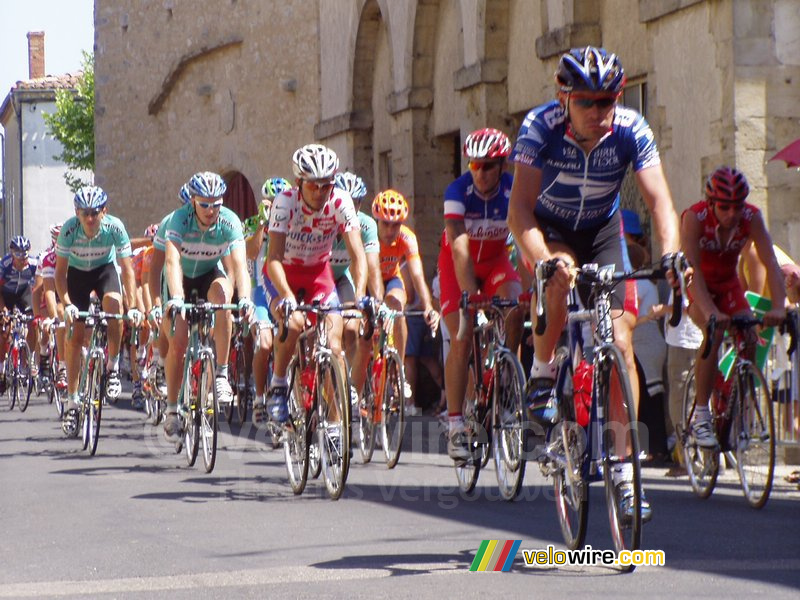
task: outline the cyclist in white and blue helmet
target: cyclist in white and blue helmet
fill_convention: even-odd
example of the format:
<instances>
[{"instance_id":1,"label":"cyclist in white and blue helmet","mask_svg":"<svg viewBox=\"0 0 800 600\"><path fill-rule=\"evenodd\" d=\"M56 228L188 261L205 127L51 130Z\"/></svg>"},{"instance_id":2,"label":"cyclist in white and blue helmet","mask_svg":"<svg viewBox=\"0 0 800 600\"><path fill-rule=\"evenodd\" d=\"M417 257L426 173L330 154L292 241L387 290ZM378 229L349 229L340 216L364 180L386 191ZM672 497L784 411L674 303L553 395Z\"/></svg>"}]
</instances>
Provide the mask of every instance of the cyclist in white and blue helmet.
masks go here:
<instances>
[{"instance_id":1,"label":"cyclist in white and blue helmet","mask_svg":"<svg viewBox=\"0 0 800 600\"><path fill-rule=\"evenodd\" d=\"M167 383L167 411L164 428L165 435L169 441L176 442L182 438L181 425L177 415L177 402L181 379L181 370L188 340L188 327L181 311L185 298L191 298L196 291L197 298L219 304L230 303L235 287L239 297L239 311L243 317L249 320L253 311L250 279L247 273L242 225L236 213L222 205L227 186L219 174L211 172L198 172L186 183L192 200L175 211L166 226L165 273L169 300L166 306L165 322L175 320L175 331L170 340L165 367ZM217 319L214 331L217 367L215 386L218 399L221 404L232 403L233 396L228 376L228 360L231 335L231 321L227 314ZM221 268L220 261L229 256L229 275Z\"/></svg>"},{"instance_id":2,"label":"cyclist in white and blue helmet","mask_svg":"<svg viewBox=\"0 0 800 600\"><path fill-rule=\"evenodd\" d=\"M142 319L142 313L137 309L135 277L131 261L131 247L128 233L120 220L108 213L108 196L99 186L83 186L74 196L75 215L63 224L56 245L55 283L58 294L65 306L65 320L73 322L73 334L66 344L66 361L69 398L64 420L64 432L71 436L77 435L78 417L78 389L81 352L84 335L84 323L77 319L78 312L88 310L93 290L101 300L103 312L122 314L122 294L124 290L129 319L138 326ZM112 320L108 324L108 348L106 393L112 400L118 398L121 391L119 363L122 321Z\"/></svg>"},{"instance_id":3,"label":"cyclist in white and blue helmet","mask_svg":"<svg viewBox=\"0 0 800 600\"><path fill-rule=\"evenodd\" d=\"M556 73L557 99L532 109L523 121L511 157L515 170L509 210L509 225L528 269L541 260L559 259L557 271L548 283L546 298L547 327L543 335L534 335L535 358L527 388L529 418L547 425L555 413L548 401L556 370L553 352L564 326L570 278L567 264L615 264L618 270L630 268L620 220L619 193L628 165L632 167L637 185L651 213L664 256L679 251L678 221L652 131L644 118L634 110L616 104L625 83L625 73L618 56L602 48L588 47L572 49L561 57ZM636 317L635 287L620 285L613 295L615 339L625 358L636 404L638 404L638 382L631 339ZM621 513L632 519L634 507L631 463L616 466L613 471ZM641 518L650 520L652 510L643 495Z\"/></svg>"}]
</instances>

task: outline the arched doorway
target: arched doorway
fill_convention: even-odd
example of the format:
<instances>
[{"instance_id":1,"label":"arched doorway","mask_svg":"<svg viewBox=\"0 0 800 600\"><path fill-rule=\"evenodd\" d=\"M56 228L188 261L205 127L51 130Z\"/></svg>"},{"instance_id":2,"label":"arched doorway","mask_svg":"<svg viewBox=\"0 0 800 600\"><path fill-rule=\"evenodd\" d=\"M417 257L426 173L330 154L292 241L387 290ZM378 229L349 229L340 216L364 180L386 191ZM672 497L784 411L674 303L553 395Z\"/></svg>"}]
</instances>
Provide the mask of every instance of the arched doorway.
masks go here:
<instances>
[{"instance_id":1,"label":"arched doorway","mask_svg":"<svg viewBox=\"0 0 800 600\"><path fill-rule=\"evenodd\" d=\"M227 174L225 178L227 185L227 190L224 196L224 205L228 208L236 213L239 218L243 221L247 218L256 214L257 210L257 206L255 196L252 188L247 178L241 173L236 170Z\"/></svg>"}]
</instances>

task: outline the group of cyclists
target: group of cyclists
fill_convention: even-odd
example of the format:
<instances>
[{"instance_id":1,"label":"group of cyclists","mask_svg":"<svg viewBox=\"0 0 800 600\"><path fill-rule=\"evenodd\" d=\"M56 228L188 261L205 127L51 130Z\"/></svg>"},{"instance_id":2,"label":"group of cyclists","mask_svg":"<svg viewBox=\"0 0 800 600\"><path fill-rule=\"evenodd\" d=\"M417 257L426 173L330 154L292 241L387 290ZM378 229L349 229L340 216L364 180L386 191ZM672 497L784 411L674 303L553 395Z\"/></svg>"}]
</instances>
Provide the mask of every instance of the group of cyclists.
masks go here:
<instances>
[{"instance_id":1,"label":"group of cyclists","mask_svg":"<svg viewBox=\"0 0 800 600\"><path fill-rule=\"evenodd\" d=\"M0 267L3 309L31 310L39 317L71 323L71 336L59 335L60 375L66 382L67 403L63 424L66 435L77 435L79 408L78 381L84 330L77 313L87 310L94 293L105 312L128 315L129 326L161 331L159 336L140 336L140 345L151 343L156 362L164 367L167 400L164 435L177 443L182 435L177 409L188 331L182 310L190 297L225 305L236 299L240 317L250 322L254 345L253 373L256 391L251 418L256 425L288 426L290 393L287 368L307 319L297 308L300 303L343 304L402 313L411 296L419 298L426 324L435 331L440 321L425 279L416 236L408 225L409 203L401 192L387 188L370 197L359 175L341 170L336 152L318 143L300 147L292 156L293 182L277 177L266 180L257 214L243 223L223 202L227 184L218 173L198 172L180 189L180 206L132 242L122 222L108 213L109 198L100 187L84 186L74 197L75 216L52 228L53 244L38 261L29 256L30 242L15 236ZM490 298L518 299L523 291L521 272L533 273L538 262L549 261L556 268L545 289L546 327L533 335L534 357L524 396L528 419L546 426L551 424L556 347L565 324L572 266L594 263L630 270L619 210L619 192L629 165L650 215L665 267L672 273L675 253L684 252L694 270L688 290L689 314L701 329L713 318L723 325L734 315L750 311L736 274L737 255L750 239L767 269L774 307L764 318L765 325L779 324L785 316L783 282L760 211L746 201L749 190L745 176L734 168L720 167L709 176L704 199L677 217L651 128L639 113L618 103L627 78L617 55L588 45L562 55L556 72L557 98L528 112L514 143L500 130L485 128L469 133L462 148L469 169L445 189L443 234L438 263L443 323L452 335L459 329L459 303L465 291L478 302ZM463 337L452 336L445 366L448 455L458 463L469 456L463 412L472 323ZM358 406L371 349L358 319L345 320L339 311L326 314L329 347L349 373L353 406ZM614 338L624 357L636 403L639 397L632 341L637 312L635 284L617 286L612 303ZM215 319L216 393L220 404L232 402L228 360L232 329L230 316L221 310ZM707 448L716 444L707 406L716 360L698 358L695 434ZM121 393L119 370L123 324L109 323L106 394L112 399ZM631 471L622 463L613 472L621 512L633 511ZM522 339L522 310L508 312L506 345L516 352ZM394 340L402 358L407 332L404 318L394 320ZM653 510L642 495L642 520L650 520ZM520 259L516 268L507 249L509 238ZM36 326L30 328L30 347L38 343ZM271 380L266 365L272 355ZM0 374L5 351L0 347Z\"/></svg>"}]
</instances>

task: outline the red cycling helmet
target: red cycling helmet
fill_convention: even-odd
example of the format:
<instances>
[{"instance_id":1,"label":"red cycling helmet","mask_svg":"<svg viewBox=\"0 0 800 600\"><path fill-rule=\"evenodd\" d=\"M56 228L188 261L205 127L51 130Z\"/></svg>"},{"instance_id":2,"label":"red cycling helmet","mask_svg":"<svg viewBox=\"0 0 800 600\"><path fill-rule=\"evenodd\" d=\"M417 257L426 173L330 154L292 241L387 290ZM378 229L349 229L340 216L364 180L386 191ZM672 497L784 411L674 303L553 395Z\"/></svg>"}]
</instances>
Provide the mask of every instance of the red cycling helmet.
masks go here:
<instances>
[{"instance_id":1,"label":"red cycling helmet","mask_svg":"<svg viewBox=\"0 0 800 600\"><path fill-rule=\"evenodd\" d=\"M511 147L509 139L503 132L492 128L484 128L473 132L468 135L463 146L463 152L465 156L472 160L483 160L500 159L508 157L511 151Z\"/></svg>"},{"instance_id":2,"label":"red cycling helmet","mask_svg":"<svg viewBox=\"0 0 800 600\"><path fill-rule=\"evenodd\" d=\"M709 177L706 182L705 193L707 201L716 201L740 203L744 202L749 193L749 186L745 175L740 171L734 168L724 166L716 169Z\"/></svg>"}]
</instances>

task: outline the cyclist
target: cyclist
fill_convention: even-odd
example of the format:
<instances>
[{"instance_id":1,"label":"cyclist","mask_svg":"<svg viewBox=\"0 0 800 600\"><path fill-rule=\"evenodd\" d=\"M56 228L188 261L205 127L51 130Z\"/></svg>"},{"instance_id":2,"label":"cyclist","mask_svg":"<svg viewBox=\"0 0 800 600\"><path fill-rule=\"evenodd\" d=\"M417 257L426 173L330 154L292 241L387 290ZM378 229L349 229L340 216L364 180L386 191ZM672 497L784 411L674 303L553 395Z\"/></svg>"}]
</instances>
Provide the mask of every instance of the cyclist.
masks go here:
<instances>
[{"instance_id":1,"label":"cyclist","mask_svg":"<svg viewBox=\"0 0 800 600\"><path fill-rule=\"evenodd\" d=\"M64 418L64 430L67 435L77 435L79 407L78 389L80 365L85 323L77 321L77 311L87 311L90 305L90 294L94 291L101 300L103 312L122 314L122 292L117 264L121 267L122 283L129 308L128 315L134 326L141 322L142 315L135 307L135 281L130 257L131 253L129 237L122 222L108 213L108 197L100 187L84 186L75 194L73 202L76 214L64 223L57 239L55 278L56 290L64 305L65 322L72 322L73 334L65 344L68 387L68 403ZM111 399L117 399L121 392L119 368L122 322L114 320L108 324L108 348L106 394Z\"/></svg>"},{"instance_id":2,"label":"cyclist","mask_svg":"<svg viewBox=\"0 0 800 600\"><path fill-rule=\"evenodd\" d=\"M366 262L357 219L352 200L347 193L335 187L334 178L339 162L336 152L322 145L310 144L297 149L293 155L293 169L297 186L276 196L270 213L268 258L265 267L265 288L272 315L277 318L280 329L284 327L282 315L291 314L286 341L275 340L274 349L274 368L267 407L273 420L282 424L288 420L287 368L298 337L304 326L303 314L292 314L299 293L304 292L303 300L308 303L318 301L324 304L339 303L329 261L336 234L342 233L351 258L356 299L361 300L365 294ZM336 313L327 313L328 341L335 357L341 361L342 316Z\"/></svg>"},{"instance_id":3,"label":"cyclist","mask_svg":"<svg viewBox=\"0 0 800 600\"><path fill-rule=\"evenodd\" d=\"M342 172L335 175L336 187L348 193L353 200L359 222L362 242L367 262L367 287L370 296L378 303L382 302L384 292L380 268L380 247L377 234L377 226L373 218L360 210L360 205L367 194L367 188L361 177L351 172ZM363 388L371 350L371 341L363 339L359 334L360 319L350 319L345 323L344 336L344 346L350 368L351 382L351 401L356 408L360 392ZM339 234L334 244L331 256L331 264L340 302L351 302L355 300L352 278L350 271L350 257L343 239Z\"/></svg>"},{"instance_id":4,"label":"cyclist","mask_svg":"<svg viewBox=\"0 0 800 600\"><path fill-rule=\"evenodd\" d=\"M24 313L33 313L32 294L38 264L36 259L28 255L32 245L25 236L13 236L9 244L9 252L0 261L0 310L6 319L9 312L15 308ZM5 362L11 333L9 329L0 339L0 387L5 390ZM27 341L29 347L34 348L37 337L36 328L33 322L28 330Z\"/></svg>"},{"instance_id":5,"label":"cyclist","mask_svg":"<svg viewBox=\"0 0 800 600\"><path fill-rule=\"evenodd\" d=\"M149 273L152 261L153 251L152 242L158 227L157 223L148 226L142 237L150 242L137 248L132 252L132 260L137 288L137 308L145 315L149 314L152 307L149 282ZM131 335L131 341L129 352L131 359L131 374L133 382L132 405L133 409L141 409L144 405L144 394L142 388L142 370L145 365L146 352L150 331L149 324L146 320L140 325L138 342L135 346L132 342L135 336Z\"/></svg>"},{"instance_id":6,"label":"cyclist","mask_svg":"<svg viewBox=\"0 0 800 600\"><path fill-rule=\"evenodd\" d=\"M165 321L175 320L175 328L166 358L167 404L164 432L168 441L177 442L181 436L181 428L177 413L177 404L188 337L188 326L181 312L186 297L196 292L198 299L204 299L214 303L228 303L232 297L234 283L240 299L238 304L239 312L246 318L250 318L254 306L250 298L250 280L247 274L241 222L234 212L222 206L226 185L221 176L212 172L197 172L187 183L192 200L173 213L166 225L165 266L164 271L170 298L166 305L167 313ZM216 355L216 368L215 388L219 404L232 403L232 391L228 378L228 360L232 325L227 311L220 311L216 316L214 331ZM220 267L219 262L224 255L230 255L230 280Z\"/></svg>"},{"instance_id":7,"label":"cyclist","mask_svg":"<svg viewBox=\"0 0 800 600\"><path fill-rule=\"evenodd\" d=\"M289 181L280 177L266 179L262 187L262 201L259 207L258 214L245 222L245 234L248 260L253 262L253 300L255 304L255 326L251 329L255 344L252 365L255 387L252 420L255 425L262 425L266 419L266 405L265 396L268 374L267 370L269 357L273 347L272 330L273 325L270 315L264 287L264 266L267 256L269 239L267 234L270 210L275 197L279 194L290 189L291 185Z\"/></svg>"},{"instance_id":8,"label":"cyclist","mask_svg":"<svg viewBox=\"0 0 800 600\"><path fill-rule=\"evenodd\" d=\"M488 298L495 296L515 300L521 292L520 277L511 262L506 246L509 233L507 222L508 204L512 186L512 176L502 170L511 150L510 141L504 133L496 129L486 128L471 132L464 142L463 155L469 159L469 169L446 188L444 201L445 237L438 259L442 312L448 331L454 332L459 330L459 306L462 290L474 294L480 292ZM445 388L448 404L448 454L455 460L464 460L469 457L462 410L466 387L465 374L472 344L472 321L463 340L452 337L445 367ZM509 348L516 352L521 336L521 313L515 310L510 313L506 328Z\"/></svg>"},{"instance_id":9,"label":"cyclist","mask_svg":"<svg viewBox=\"0 0 800 600\"><path fill-rule=\"evenodd\" d=\"M512 155L515 171L509 211L509 224L520 252L530 268L539 260L558 259L558 268L548 284L546 296L547 326L543 336L534 335L534 359L527 389L530 418L541 423L548 423L552 414L547 405L555 373L554 350L565 324L570 277L567 264L615 264L618 269L629 268L619 212L619 193L628 164L632 165L637 185L653 218L654 228L664 253L678 251L678 222L653 135L645 119L634 111L616 104L625 82L624 70L617 56L599 47L573 48L561 57L555 76L558 89L558 99L535 108L524 119ZM636 318L635 285L617 286L614 296L614 337L625 358L635 402L638 407L638 383L631 340ZM627 464L613 472L621 511L631 517L633 512L632 466ZM652 517L651 507L642 497L642 516L645 521Z\"/></svg>"},{"instance_id":10,"label":"cyclist","mask_svg":"<svg viewBox=\"0 0 800 600\"><path fill-rule=\"evenodd\" d=\"M751 239L759 258L766 267L768 284L774 307L763 316L764 324L768 326L779 325L785 318L785 293L783 275L776 259L771 240L760 211L757 207L746 202L750 187L744 174L736 169L724 166L716 169L708 178L705 188L705 199L693 205L682 214L681 239L683 250L694 268L693 278L688 288L690 303L688 311L691 318L704 331L712 315L719 325L708 356L702 357L706 339L697 354L695 365L696 404L692 427L698 447L716 448L718 444L711 421L711 415L708 403L717 369L718 350L724 332L732 316L752 315L737 270L739 255ZM752 355L755 349L755 331L747 332L747 352Z\"/></svg>"},{"instance_id":11,"label":"cyclist","mask_svg":"<svg viewBox=\"0 0 800 600\"><path fill-rule=\"evenodd\" d=\"M41 254L36 275L37 280L41 279L42 292L41 305L44 318L52 322L58 319L63 320L63 305L58 297L55 287L56 243L62 226L61 222L50 226L51 240L51 246ZM56 342L59 360L57 367L56 385L61 390L66 390L67 386L65 355L65 330L63 326L56 330ZM45 371L49 368L47 348L49 344L47 329L43 329L40 338L40 372Z\"/></svg>"},{"instance_id":12,"label":"cyclist","mask_svg":"<svg viewBox=\"0 0 800 600\"><path fill-rule=\"evenodd\" d=\"M408 299L401 272L404 262L408 270L408 274L422 306L425 321L433 333L438 326L439 314L433 308L431 294L426 283L416 235L410 228L404 225L409 213L408 203L401 193L391 188L378 194L374 199L372 205L372 213L378 225L378 236L380 244L380 267L385 292L384 303L391 310L401 312L405 309ZM395 319L394 337L401 364L405 363L405 352L407 336L407 326L404 318ZM412 398L412 389L408 382L404 381L404 394L410 412L416 412L410 402Z\"/></svg>"}]
</instances>

